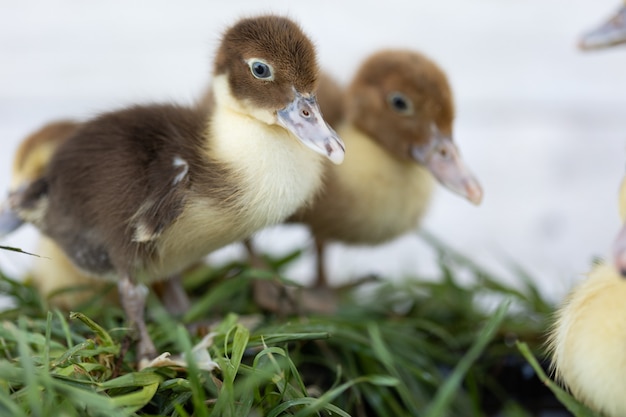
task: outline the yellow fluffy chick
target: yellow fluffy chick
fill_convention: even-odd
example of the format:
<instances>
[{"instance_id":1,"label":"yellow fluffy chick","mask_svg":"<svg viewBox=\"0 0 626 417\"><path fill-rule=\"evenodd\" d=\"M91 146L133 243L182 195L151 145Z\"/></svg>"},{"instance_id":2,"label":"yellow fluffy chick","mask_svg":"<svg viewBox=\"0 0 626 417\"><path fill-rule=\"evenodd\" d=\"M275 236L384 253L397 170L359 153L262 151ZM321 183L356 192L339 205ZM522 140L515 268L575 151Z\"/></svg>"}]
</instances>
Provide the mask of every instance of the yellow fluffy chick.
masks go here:
<instances>
[{"instance_id":1,"label":"yellow fluffy chick","mask_svg":"<svg viewBox=\"0 0 626 417\"><path fill-rule=\"evenodd\" d=\"M557 312L556 319L549 337L549 348L552 355L552 366L558 380L565 384L576 398L591 408L609 417L626 416L626 310L625 306L626 294L626 280L620 271L624 271L624 256L626 245L626 233L623 228L614 244L614 261L595 266L586 280L578 285L568 296ZM626 177L620 188L620 212L622 219L626 220Z\"/></svg>"}]
</instances>

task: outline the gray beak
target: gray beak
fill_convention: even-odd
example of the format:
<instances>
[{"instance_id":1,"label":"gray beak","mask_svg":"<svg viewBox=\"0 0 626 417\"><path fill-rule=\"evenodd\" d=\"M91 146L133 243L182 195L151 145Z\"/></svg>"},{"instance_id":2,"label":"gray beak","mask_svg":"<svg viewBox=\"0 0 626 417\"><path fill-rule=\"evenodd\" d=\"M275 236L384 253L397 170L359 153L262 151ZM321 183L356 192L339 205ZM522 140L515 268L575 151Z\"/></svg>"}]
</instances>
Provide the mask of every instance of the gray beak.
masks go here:
<instances>
[{"instance_id":1,"label":"gray beak","mask_svg":"<svg viewBox=\"0 0 626 417\"><path fill-rule=\"evenodd\" d=\"M476 205L480 204L483 194L482 187L478 181L465 165L452 139L442 134L437 128L433 126L430 139L427 144L420 146L414 146L411 151L413 158L425 166L434 176L440 183L452 191L466 198L471 202Z\"/></svg>"},{"instance_id":2,"label":"gray beak","mask_svg":"<svg viewBox=\"0 0 626 417\"><path fill-rule=\"evenodd\" d=\"M293 134L305 145L316 152L324 155L334 163L339 165L344 160L345 148L343 143L336 133L325 121L322 116L318 105L314 97L306 97L295 90L295 98L284 108L276 112L279 124L288 130Z\"/></svg>"}]
</instances>

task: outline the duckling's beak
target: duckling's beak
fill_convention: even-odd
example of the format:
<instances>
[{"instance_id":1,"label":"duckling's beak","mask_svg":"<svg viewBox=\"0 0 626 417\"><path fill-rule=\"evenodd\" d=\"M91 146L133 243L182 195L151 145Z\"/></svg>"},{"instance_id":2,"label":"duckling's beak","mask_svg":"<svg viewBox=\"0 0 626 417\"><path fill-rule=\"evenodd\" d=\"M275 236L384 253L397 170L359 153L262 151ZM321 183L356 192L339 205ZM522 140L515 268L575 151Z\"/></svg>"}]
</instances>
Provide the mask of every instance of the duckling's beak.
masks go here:
<instances>
[{"instance_id":1,"label":"duckling's beak","mask_svg":"<svg viewBox=\"0 0 626 417\"><path fill-rule=\"evenodd\" d=\"M482 187L478 181L465 165L461 157L457 148L450 137L445 136L435 127L433 126L429 142L424 145L414 145L411 150L412 157L418 162L424 165L435 177L440 183L452 191L466 198L471 202L476 205L480 204L483 194Z\"/></svg>"},{"instance_id":2,"label":"duckling's beak","mask_svg":"<svg viewBox=\"0 0 626 417\"><path fill-rule=\"evenodd\" d=\"M340 164L344 158L345 148L343 143L336 133L324 120L316 100L313 96L306 97L295 90L295 98L284 108L276 112L279 124L288 130L293 134L304 144L308 147L317 152L328 157L333 163Z\"/></svg>"},{"instance_id":3,"label":"duckling's beak","mask_svg":"<svg viewBox=\"0 0 626 417\"><path fill-rule=\"evenodd\" d=\"M24 222L17 214L12 208L11 200L14 198L12 192L9 196L9 198L0 204L0 238L12 232L22 225Z\"/></svg>"},{"instance_id":4,"label":"duckling's beak","mask_svg":"<svg viewBox=\"0 0 626 417\"><path fill-rule=\"evenodd\" d=\"M626 278L626 223L620 231L615 240L613 246L614 265L621 276Z\"/></svg>"}]
</instances>

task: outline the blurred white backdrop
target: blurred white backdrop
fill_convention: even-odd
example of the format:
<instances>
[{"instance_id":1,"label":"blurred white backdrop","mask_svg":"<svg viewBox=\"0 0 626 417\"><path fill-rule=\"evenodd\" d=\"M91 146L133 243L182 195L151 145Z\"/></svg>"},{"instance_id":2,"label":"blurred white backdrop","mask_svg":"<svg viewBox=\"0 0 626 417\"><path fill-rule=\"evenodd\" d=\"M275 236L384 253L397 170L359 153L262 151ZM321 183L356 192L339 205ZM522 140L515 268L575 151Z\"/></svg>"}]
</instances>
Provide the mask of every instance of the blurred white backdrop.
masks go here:
<instances>
[{"instance_id":1,"label":"blurred white backdrop","mask_svg":"<svg viewBox=\"0 0 626 417\"><path fill-rule=\"evenodd\" d=\"M619 225L616 197L626 159L626 47L586 54L575 49L578 36L610 15L618 6L618 0L476 0L402 1L373 2L320 0L313 2L233 0L219 3L203 0L132 2L117 0L96 3L73 0L50 0L3 3L0 10L0 190L6 190L12 156L21 138L48 121L64 117L85 119L99 112L137 102L168 101L191 103L210 82L211 60L222 30L239 17L266 12L284 13L300 22L317 44L321 65L341 82L347 82L363 57L381 47L406 47L420 50L433 58L447 71L456 96L455 138L467 162L485 186L485 200L478 208L440 188L422 226L455 248L509 278L506 263L511 259L528 269L550 297L559 298L586 271L593 256L606 254ZM399 278L417 273L433 273L433 254L413 235L378 248L332 247L329 258L331 273L338 281L373 272ZM256 243L268 251L283 253L309 239L304 229L280 227L262 233ZM23 274L32 260L28 256L0 251L0 268L15 275ZM27 226L0 243L33 251L37 232ZM313 274L311 260L305 257L288 274L305 281ZM219 260L240 253L235 246L212 256Z\"/></svg>"}]
</instances>

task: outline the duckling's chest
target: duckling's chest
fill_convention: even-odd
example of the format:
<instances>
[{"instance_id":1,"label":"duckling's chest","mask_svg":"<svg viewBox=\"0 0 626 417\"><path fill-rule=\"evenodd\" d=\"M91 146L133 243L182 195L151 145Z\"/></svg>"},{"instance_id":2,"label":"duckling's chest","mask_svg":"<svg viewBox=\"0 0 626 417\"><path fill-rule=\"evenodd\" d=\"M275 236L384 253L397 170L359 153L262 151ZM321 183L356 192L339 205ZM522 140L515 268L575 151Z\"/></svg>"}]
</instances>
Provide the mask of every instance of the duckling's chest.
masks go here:
<instances>
[{"instance_id":1,"label":"duckling's chest","mask_svg":"<svg viewBox=\"0 0 626 417\"><path fill-rule=\"evenodd\" d=\"M368 138L349 134L344 136L347 151L344 164L332 168L331 180L335 183L331 189L331 199L343 199L343 210L348 210L345 214L341 234L341 240L356 243L368 243L375 244L391 239L416 228L427 209L433 192L434 182L431 174L424 167L409 161L400 161L394 158Z\"/></svg>"},{"instance_id":2,"label":"duckling's chest","mask_svg":"<svg viewBox=\"0 0 626 417\"><path fill-rule=\"evenodd\" d=\"M219 140L213 146L212 153L220 160L225 162L233 173L239 188L238 203L241 208L242 221L251 227L256 229L280 222L312 199L321 187L324 165L322 156L310 150L283 128L275 125L268 125L250 117L243 116L235 112L224 110L217 114L211 127L214 137L228 136L229 140Z\"/></svg>"},{"instance_id":3,"label":"duckling's chest","mask_svg":"<svg viewBox=\"0 0 626 417\"><path fill-rule=\"evenodd\" d=\"M298 142L281 128L261 125L253 120L226 112L216 117L211 127L213 137L228 137L226 141L222 140L212 143L210 155L226 165L231 176L230 180L237 190L224 201L212 196L197 196L188 203L174 227L165 233L159 249L160 257L169 261L166 269L176 270L223 246L244 239L262 228L279 223L313 198L321 185L323 163L321 157Z\"/></svg>"}]
</instances>

